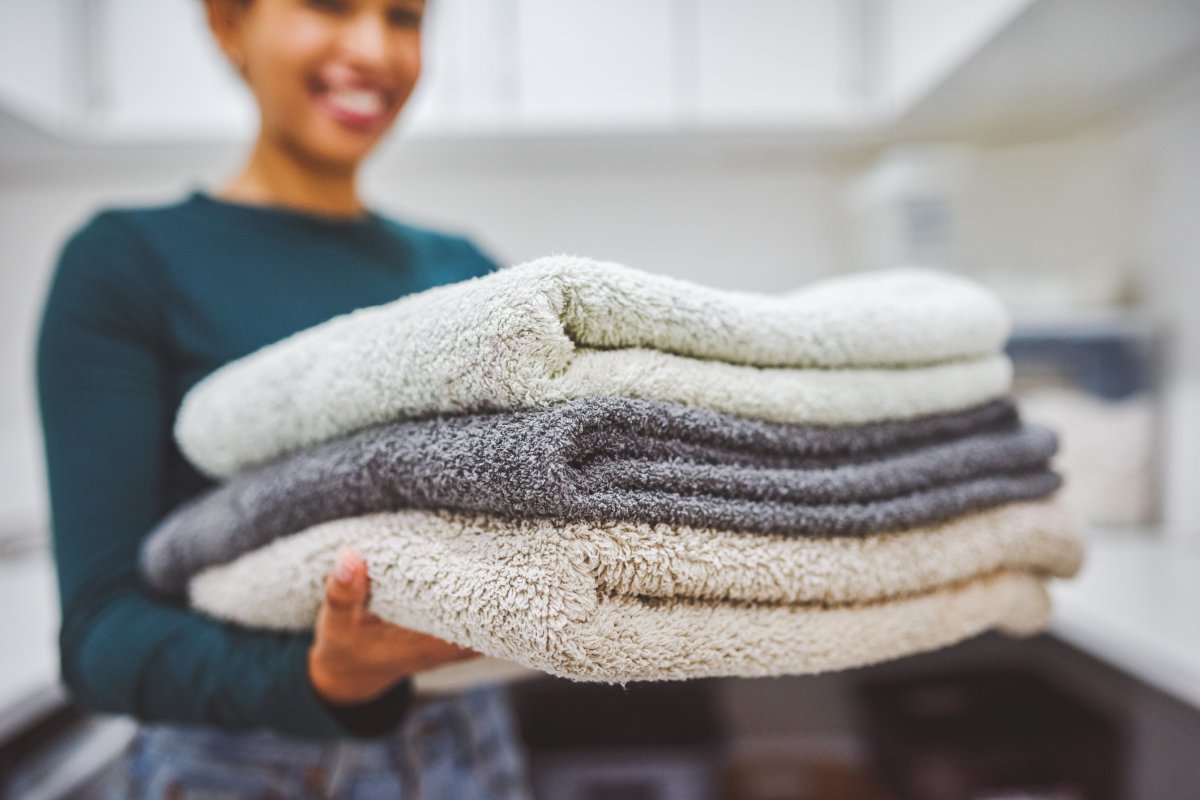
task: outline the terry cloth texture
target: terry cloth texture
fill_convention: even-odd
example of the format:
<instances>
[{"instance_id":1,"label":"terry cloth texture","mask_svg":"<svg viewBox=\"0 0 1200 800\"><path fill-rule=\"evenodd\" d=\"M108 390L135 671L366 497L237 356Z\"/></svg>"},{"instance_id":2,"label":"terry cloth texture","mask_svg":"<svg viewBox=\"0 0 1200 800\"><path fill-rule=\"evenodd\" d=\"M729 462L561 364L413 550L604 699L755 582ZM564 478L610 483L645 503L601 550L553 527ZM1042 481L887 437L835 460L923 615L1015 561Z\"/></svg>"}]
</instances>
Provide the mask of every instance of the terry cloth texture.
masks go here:
<instances>
[{"instance_id":1,"label":"terry cloth texture","mask_svg":"<svg viewBox=\"0 0 1200 800\"><path fill-rule=\"evenodd\" d=\"M608 263L564 255L554 256L337 317L275 343L217 370L185 395L174 431L183 453L210 477L224 477L284 454L378 424L434 414L545 407L577 398L605 394L657 399L779 422L845 425L912 417L970 407L1007 393L1011 382L1011 363L1000 353L1010 325L1003 307L989 292L968 280L932 271L904 270L862 274L819 282L790 295L770 296L717 290Z\"/></svg>"},{"instance_id":2,"label":"terry cloth texture","mask_svg":"<svg viewBox=\"0 0 1200 800\"><path fill-rule=\"evenodd\" d=\"M246 626L275 629L311 628L323 595L323 583L338 547L351 546L365 557L374 580L368 608L385 619L426 632L492 656L565 677L604 681L807 673L856 666L946 645L993 627L1023 635L1043 628L1050 612L1043 580L1076 573L1082 557L1072 516L1053 499L1000 506L925 528L861 537L786 537L631 523L552 523L536 520L518 522L438 511L406 511L339 520L310 528L198 574L189 584L189 602L200 611Z\"/></svg>"},{"instance_id":3,"label":"terry cloth texture","mask_svg":"<svg viewBox=\"0 0 1200 800\"><path fill-rule=\"evenodd\" d=\"M325 521L408 508L440 508L520 518L540 517L581 521L621 520L801 535L857 535L934 522L990 505L1050 495L1062 481L1047 468L1057 440L1049 429L1020 425L1010 401L998 401L960 413L857 427L820 428L778 425L648 401L600 397L575 401L549 410L440 418L379 426L242 474L170 514L143 543L140 562L147 583L163 593L184 593L187 579L205 567L230 560L269 541Z\"/></svg>"}]
</instances>

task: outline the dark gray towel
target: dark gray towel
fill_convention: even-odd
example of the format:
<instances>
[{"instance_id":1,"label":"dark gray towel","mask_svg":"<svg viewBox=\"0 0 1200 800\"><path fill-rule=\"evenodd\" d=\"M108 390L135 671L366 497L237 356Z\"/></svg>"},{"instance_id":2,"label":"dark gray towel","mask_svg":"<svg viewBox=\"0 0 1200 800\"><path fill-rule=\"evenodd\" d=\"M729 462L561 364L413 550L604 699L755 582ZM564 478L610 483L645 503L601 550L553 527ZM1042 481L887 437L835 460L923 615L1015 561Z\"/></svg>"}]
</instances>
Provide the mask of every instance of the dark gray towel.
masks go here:
<instances>
[{"instance_id":1,"label":"dark gray towel","mask_svg":"<svg viewBox=\"0 0 1200 800\"><path fill-rule=\"evenodd\" d=\"M1010 401L996 401L964 412L854 427L809 427L781 425L655 402L612 397L577 400L548 410L433 418L379 426L260 467L184 504L159 524L141 548L142 570L149 584L165 593L182 593L191 574L323 521L403 508L443 508L528 518L641 521L745 531L811 535L853 535L930 523L998 503L1047 496L1061 483L1046 466L1057 445L1052 431L1021 424Z\"/></svg>"}]
</instances>

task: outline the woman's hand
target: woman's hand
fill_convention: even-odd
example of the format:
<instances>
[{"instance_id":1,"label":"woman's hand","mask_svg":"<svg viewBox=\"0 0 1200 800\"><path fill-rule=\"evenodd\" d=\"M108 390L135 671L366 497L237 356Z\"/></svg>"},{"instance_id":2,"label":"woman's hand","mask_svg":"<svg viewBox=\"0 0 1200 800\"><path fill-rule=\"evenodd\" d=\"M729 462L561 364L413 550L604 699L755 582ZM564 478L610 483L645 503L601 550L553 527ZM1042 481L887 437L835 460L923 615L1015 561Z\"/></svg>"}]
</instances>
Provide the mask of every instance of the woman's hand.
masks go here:
<instances>
[{"instance_id":1,"label":"woman's hand","mask_svg":"<svg viewBox=\"0 0 1200 800\"><path fill-rule=\"evenodd\" d=\"M314 641L308 656L309 679L318 694L331 704L360 704L379 696L400 680L417 672L444 664L473 658L480 654L434 637L395 625L368 611L369 583L365 562L353 550L344 549L338 553L334 569L326 582L326 594L317 618Z\"/></svg>"}]
</instances>

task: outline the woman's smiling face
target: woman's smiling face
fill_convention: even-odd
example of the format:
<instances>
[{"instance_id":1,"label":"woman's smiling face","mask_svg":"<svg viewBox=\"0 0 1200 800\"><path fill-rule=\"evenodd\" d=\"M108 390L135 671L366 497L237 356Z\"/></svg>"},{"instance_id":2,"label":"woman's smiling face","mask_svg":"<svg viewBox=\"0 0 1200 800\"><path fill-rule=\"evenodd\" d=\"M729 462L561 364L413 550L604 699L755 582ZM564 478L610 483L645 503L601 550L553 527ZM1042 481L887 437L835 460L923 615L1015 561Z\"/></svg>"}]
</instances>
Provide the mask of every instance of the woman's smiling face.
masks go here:
<instances>
[{"instance_id":1,"label":"woman's smiling face","mask_svg":"<svg viewBox=\"0 0 1200 800\"><path fill-rule=\"evenodd\" d=\"M209 20L222 48L238 67L256 99L261 115L261 136L322 168L338 171L352 168L372 150L394 121L415 87L421 68L421 26L426 0L208 0Z\"/></svg>"}]
</instances>

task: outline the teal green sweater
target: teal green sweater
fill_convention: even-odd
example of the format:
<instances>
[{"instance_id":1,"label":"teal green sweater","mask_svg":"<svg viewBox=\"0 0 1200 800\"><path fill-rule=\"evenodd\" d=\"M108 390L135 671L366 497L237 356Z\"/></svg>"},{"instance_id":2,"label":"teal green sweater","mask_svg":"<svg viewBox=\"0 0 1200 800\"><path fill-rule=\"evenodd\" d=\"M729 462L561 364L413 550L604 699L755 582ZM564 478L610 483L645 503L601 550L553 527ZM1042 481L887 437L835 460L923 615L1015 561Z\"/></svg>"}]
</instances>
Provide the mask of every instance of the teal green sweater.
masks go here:
<instances>
[{"instance_id":1,"label":"teal green sweater","mask_svg":"<svg viewBox=\"0 0 1200 800\"><path fill-rule=\"evenodd\" d=\"M290 334L346 312L491 271L496 265L466 239L407 225L373 212L355 219L338 219L282 209L233 203L193 190L186 198L166 206L103 209L72 233L60 252L39 328L36 362L62 620L59 637L62 679L81 706L151 721L203 724L241 730L264 727L289 735L319 738L380 735L400 723L408 701L407 683L360 707L329 707L314 693L306 672L311 636L253 631L218 622L150 593L138 580L138 541L174 506L212 485L182 458L171 436L175 413L187 389L216 368Z\"/></svg>"}]
</instances>

